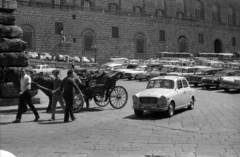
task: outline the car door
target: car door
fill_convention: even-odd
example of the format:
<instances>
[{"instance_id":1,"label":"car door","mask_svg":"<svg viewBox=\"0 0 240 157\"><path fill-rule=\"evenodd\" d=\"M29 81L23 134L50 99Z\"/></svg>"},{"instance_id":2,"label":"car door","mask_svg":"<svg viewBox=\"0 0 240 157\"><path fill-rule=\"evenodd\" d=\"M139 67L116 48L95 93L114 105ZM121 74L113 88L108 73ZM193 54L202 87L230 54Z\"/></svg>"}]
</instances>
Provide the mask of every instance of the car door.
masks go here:
<instances>
[{"instance_id":1,"label":"car door","mask_svg":"<svg viewBox=\"0 0 240 157\"><path fill-rule=\"evenodd\" d=\"M43 65L42 68L41 72L42 71L44 73L48 72L46 71L46 69L47 71L46 66Z\"/></svg>"},{"instance_id":2,"label":"car door","mask_svg":"<svg viewBox=\"0 0 240 157\"><path fill-rule=\"evenodd\" d=\"M184 78L182 78L183 87L182 91L183 89L183 93L182 97L183 101L183 105L187 105L190 101L191 94L189 85L186 79Z\"/></svg>"},{"instance_id":3,"label":"car door","mask_svg":"<svg viewBox=\"0 0 240 157\"><path fill-rule=\"evenodd\" d=\"M184 93L183 85L181 79L178 79L176 83L177 83L177 84L176 88L177 86L176 92L175 99L174 97L175 103L176 106L174 107L178 108L178 107L183 105L183 91Z\"/></svg>"}]
</instances>

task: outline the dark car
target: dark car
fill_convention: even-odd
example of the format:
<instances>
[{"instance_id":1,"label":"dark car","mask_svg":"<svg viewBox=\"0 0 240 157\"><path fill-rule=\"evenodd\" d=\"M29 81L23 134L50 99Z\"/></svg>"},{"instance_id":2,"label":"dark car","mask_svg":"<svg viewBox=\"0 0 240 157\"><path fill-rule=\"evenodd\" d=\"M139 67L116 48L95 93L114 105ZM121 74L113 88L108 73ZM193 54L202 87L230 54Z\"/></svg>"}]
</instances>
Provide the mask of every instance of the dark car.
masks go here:
<instances>
[{"instance_id":1,"label":"dark car","mask_svg":"<svg viewBox=\"0 0 240 157\"><path fill-rule=\"evenodd\" d=\"M209 89L211 86L215 86L218 90L220 86L220 81L221 77L228 76L235 76L237 71L238 70L228 69L226 70L222 70L217 72L212 76L206 76L202 78L203 89L204 88Z\"/></svg>"},{"instance_id":2,"label":"dark car","mask_svg":"<svg viewBox=\"0 0 240 157\"><path fill-rule=\"evenodd\" d=\"M204 69L199 69L193 74L195 75L190 75L189 78L189 84L194 84L195 87L199 86L197 85L200 84L202 83L202 78L208 76L212 76L217 72L225 69L217 68L202 68Z\"/></svg>"}]
</instances>

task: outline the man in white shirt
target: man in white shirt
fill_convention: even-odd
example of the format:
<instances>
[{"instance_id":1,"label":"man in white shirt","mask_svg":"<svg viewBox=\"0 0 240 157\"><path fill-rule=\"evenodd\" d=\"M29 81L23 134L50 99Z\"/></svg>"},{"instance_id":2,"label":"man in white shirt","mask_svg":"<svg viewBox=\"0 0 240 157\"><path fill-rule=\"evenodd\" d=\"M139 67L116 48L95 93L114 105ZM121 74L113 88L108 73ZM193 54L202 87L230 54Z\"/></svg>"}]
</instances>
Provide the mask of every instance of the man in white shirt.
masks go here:
<instances>
[{"instance_id":1,"label":"man in white shirt","mask_svg":"<svg viewBox=\"0 0 240 157\"><path fill-rule=\"evenodd\" d=\"M31 77L26 73L26 69L22 69L21 72L20 89L19 103L18 108L18 112L16 118L16 120L12 122L15 123L19 123L21 120L22 112L26 101L27 104L33 112L35 116L35 117L34 121L38 121L39 117L40 118L38 113L35 107L33 106L31 98L32 98L31 93L30 95L31 83Z\"/></svg>"}]
</instances>

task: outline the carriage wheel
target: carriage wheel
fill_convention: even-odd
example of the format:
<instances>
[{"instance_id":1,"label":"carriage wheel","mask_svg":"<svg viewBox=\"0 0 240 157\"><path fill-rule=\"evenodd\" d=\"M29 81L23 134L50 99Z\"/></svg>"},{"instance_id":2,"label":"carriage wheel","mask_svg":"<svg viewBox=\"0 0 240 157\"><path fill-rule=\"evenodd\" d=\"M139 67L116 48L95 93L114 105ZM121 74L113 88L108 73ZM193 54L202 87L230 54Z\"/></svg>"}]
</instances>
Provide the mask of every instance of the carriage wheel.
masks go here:
<instances>
[{"instance_id":1,"label":"carriage wheel","mask_svg":"<svg viewBox=\"0 0 240 157\"><path fill-rule=\"evenodd\" d=\"M108 98L105 102L106 96L106 94L103 95L105 96L94 96L94 101L96 104L97 105L101 107L104 107L108 105L109 104L109 100Z\"/></svg>"},{"instance_id":2,"label":"carriage wheel","mask_svg":"<svg viewBox=\"0 0 240 157\"><path fill-rule=\"evenodd\" d=\"M74 95L73 108L73 112L75 113L80 111L80 109L81 111L84 105L84 101L83 97L79 94L75 94L77 95Z\"/></svg>"},{"instance_id":3,"label":"carriage wheel","mask_svg":"<svg viewBox=\"0 0 240 157\"><path fill-rule=\"evenodd\" d=\"M111 90L109 100L111 106L116 109L120 109L124 107L126 105L128 98L128 94L125 88L121 86L116 86Z\"/></svg>"}]
</instances>

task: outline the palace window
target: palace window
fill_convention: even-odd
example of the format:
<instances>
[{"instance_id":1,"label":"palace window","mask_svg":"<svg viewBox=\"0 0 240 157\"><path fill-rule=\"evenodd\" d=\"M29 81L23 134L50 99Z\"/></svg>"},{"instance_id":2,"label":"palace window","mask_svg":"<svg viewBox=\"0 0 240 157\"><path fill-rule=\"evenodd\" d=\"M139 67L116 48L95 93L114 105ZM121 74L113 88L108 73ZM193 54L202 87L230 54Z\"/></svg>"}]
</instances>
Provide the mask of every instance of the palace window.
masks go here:
<instances>
[{"instance_id":1,"label":"palace window","mask_svg":"<svg viewBox=\"0 0 240 157\"><path fill-rule=\"evenodd\" d=\"M136 7L133 7L133 12L135 13L139 13L137 14L142 13L142 8L138 6L134 6Z\"/></svg>"},{"instance_id":2,"label":"palace window","mask_svg":"<svg viewBox=\"0 0 240 157\"><path fill-rule=\"evenodd\" d=\"M236 22L235 17L235 12L233 8L231 7L229 7L228 10L228 24L233 25L235 25Z\"/></svg>"},{"instance_id":3,"label":"palace window","mask_svg":"<svg viewBox=\"0 0 240 157\"><path fill-rule=\"evenodd\" d=\"M163 30L159 30L159 38L160 42L166 41L165 40L165 31Z\"/></svg>"},{"instance_id":4,"label":"palace window","mask_svg":"<svg viewBox=\"0 0 240 157\"><path fill-rule=\"evenodd\" d=\"M199 34L199 44L204 44L204 38L203 34Z\"/></svg>"},{"instance_id":5,"label":"palace window","mask_svg":"<svg viewBox=\"0 0 240 157\"><path fill-rule=\"evenodd\" d=\"M232 46L236 46L236 38L234 37L232 37Z\"/></svg>"},{"instance_id":6,"label":"palace window","mask_svg":"<svg viewBox=\"0 0 240 157\"><path fill-rule=\"evenodd\" d=\"M55 22L55 34L59 34L59 35L63 34L63 23L61 22Z\"/></svg>"},{"instance_id":7,"label":"palace window","mask_svg":"<svg viewBox=\"0 0 240 157\"><path fill-rule=\"evenodd\" d=\"M176 0L177 9L177 13L175 14L177 14L177 18L184 18L185 9L184 0Z\"/></svg>"},{"instance_id":8,"label":"palace window","mask_svg":"<svg viewBox=\"0 0 240 157\"><path fill-rule=\"evenodd\" d=\"M22 25L21 27L23 31L23 36L21 37L23 41L27 42L27 50L35 50L35 43L34 45L35 41L35 33L33 27L32 27L28 25Z\"/></svg>"},{"instance_id":9,"label":"palace window","mask_svg":"<svg viewBox=\"0 0 240 157\"><path fill-rule=\"evenodd\" d=\"M220 12L219 8L217 4L214 4L212 8L212 14L213 22L220 22Z\"/></svg>"},{"instance_id":10,"label":"palace window","mask_svg":"<svg viewBox=\"0 0 240 157\"><path fill-rule=\"evenodd\" d=\"M178 41L179 47L179 52L188 52L188 42L186 38L184 37L180 37Z\"/></svg>"},{"instance_id":11,"label":"palace window","mask_svg":"<svg viewBox=\"0 0 240 157\"><path fill-rule=\"evenodd\" d=\"M81 0L81 6L85 8L93 7L93 0Z\"/></svg>"},{"instance_id":12,"label":"palace window","mask_svg":"<svg viewBox=\"0 0 240 157\"><path fill-rule=\"evenodd\" d=\"M164 0L155 0L156 14L158 16L163 16L164 14L165 9L165 5Z\"/></svg>"},{"instance_id":13,"label":"palace window","mask_svg":"<svg viewBox=\"0 0 240 157\"><path fill-rule=\"evenodd\" d=\"M201 2L197 0L195 2L195 19L199 20L203 20L204 19L203 6Z\"/></svg>"},{"instance_id":14,"label":"palace window","mask_svg":"<svg viewBox=\"0 0 240 157\"><path fill-rule=\"evenodd\" d=\"M145 53L145 36L142 34L138 34L135 38L135 48L136 52L135 50L136 53L141 53L141 54Z\"/></svg>"},{"instance_id":15,"label":"palace window","mask_svg":"<svg viewBox=\"0 0 240 157\"><path fill-rule=\"evenodd\" d=\"M86 51L93 51L92 46L93 44L94 46L95 33L91 30L86 30L83 34L83 50Z\"/></svg>"},{"instance_id":16,"label":"palace window","mask_svg":"<svg viewBox=\"0 0 240 157\"><path fill-rule=\"evenodd\" d=\"M119 31L118 27L112 27L112 38L119 38Z\"/></svg>"},{"instance_id":17,"label":"palace window","mask_svg":"<svg viewBox=\"0 0 240 157\"><path fill-rule=\"evenodd\" d=\"M118 10L118 5L115 3L111 3L108 5L108 9L111 10Z\"/></svg>"}]
</instances>

